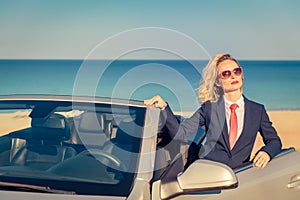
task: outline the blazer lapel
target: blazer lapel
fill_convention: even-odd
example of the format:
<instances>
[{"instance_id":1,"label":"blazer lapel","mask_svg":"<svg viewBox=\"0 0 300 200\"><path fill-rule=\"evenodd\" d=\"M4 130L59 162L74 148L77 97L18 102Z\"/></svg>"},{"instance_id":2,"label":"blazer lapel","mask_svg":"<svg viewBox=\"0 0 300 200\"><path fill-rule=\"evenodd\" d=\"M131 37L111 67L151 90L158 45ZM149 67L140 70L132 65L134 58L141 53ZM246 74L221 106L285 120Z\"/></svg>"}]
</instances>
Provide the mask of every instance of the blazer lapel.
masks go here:
<instances>
[{"instance_id":1,"label":"blazer lapel","mask_svg":"<svg viewBox=\"0 0 300 200\"><path fill-rule=\"evenodd\" d=\"M220 131L226 146L229 151L230 151L230 147L228 135L228 129L226 121L225 106L224 99L222 98L220 98L216 105L216 113L219 123Z\"/></svg>"}]
</instances>

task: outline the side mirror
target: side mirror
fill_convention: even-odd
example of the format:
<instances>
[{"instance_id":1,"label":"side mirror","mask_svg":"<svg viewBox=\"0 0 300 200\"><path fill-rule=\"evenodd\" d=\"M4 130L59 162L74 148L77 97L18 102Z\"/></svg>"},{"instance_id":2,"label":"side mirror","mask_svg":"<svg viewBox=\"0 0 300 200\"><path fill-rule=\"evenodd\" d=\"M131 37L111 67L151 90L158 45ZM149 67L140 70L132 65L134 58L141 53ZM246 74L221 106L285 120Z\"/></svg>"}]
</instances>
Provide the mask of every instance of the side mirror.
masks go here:
<instances>
[{"instance_id":1,"label":"side mirror","mask_svg":"<svg viewBox=\"0 0 300 200\"><path fill-rule=\"evenodd\" d=\"M224 164L212 161L200 159L191 164L183 173L182 162L179 158L178 161L174 162L164 175L161 180L160 191L160 199L166 199L187 193L212 191L226 189L235 188L239 185L235 174L231 168Z\"/></svg>"},{"instance_id":2,"label":"side mirror","mask_svg":"<svg viewBox=\"0 0 300 200\"><path fill-rule=\"evenodd\" d=\"M231 168L224 164L207 160L197 160L189 166L185 172L177 176L178 183L180 187L184 191L198 191L196 192L203 191L216 190L234 188L238 187L238 182L235 174Z\"/></svg>"}]
</instances>

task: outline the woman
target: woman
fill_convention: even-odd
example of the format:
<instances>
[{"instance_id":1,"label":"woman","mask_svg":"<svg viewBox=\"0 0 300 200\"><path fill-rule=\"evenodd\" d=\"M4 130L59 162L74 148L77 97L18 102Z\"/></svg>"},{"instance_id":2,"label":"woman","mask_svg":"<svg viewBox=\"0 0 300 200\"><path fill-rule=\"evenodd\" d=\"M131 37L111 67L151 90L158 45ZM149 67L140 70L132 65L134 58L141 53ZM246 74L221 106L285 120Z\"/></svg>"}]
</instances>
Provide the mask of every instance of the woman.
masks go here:
<instances>
[{"instance_id":1,"label":"woman","mask_svg":"<svg viewBox=\"0 0 300 200\"><path fill-rule=\"evenodd\" d=\"M265 144L256 154L253 160L254 166L264 168L273 157L281 151L281 141L269 118L263 105L257 103L249 100L244 96L242 88L244 80L241 68L237 60L233 58L228 54L218 54L211 60L203 70L203 77L199 89L199 96L202 103L201 107L189 118L179 124L167 103L159 96L155 96L152 98L144 101L145 105L149 106L154 104L161 109L166 121L166 127L171 137L175 139L182 139L194 133L203 126L205 127L206 137L205 141L202 145L199 154L199 158L207 159L223 163L233 168L249 161L256 137L259 131Z\"/></svg>"}]
</instances>

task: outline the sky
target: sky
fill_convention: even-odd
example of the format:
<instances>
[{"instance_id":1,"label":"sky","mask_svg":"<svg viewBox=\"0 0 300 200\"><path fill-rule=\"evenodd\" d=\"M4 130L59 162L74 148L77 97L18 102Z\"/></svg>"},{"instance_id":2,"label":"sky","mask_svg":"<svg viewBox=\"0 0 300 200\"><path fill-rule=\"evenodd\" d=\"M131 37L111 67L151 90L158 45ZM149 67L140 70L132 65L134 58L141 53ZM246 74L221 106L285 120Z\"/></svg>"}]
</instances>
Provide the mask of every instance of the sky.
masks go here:
<instances>
[{"instance_id":1,"label":"sky","mask_svg":"<svg viewBox=\"0 0 300 200\"><path fill-rule=\"evenodd\" d=\"M157 58L167 58L174 48L180 48L184 51L193 51L187 43L187 39L196 43L203 48L203 52L211 56L217 53L227 52L240 59L300 60L300 0L254 0L248 1L224 0L188 0L184 1L170 0L161 1L157 0L147 1L135 0L129 1L117 0L113 1L105 0L0 0L0 59L81 59L86 58L97 48L106 47L107 50L104 57L109 59L118 56L122 57L125 51L121 53L118 49L129 49L131 58L139 59L152 57ZM151 44L155 40L166 44L173 45L162 49L169 51L169 54L157 53L152 54L147 51L141 51L141 53L132 53L134 48L150 47L145 43L148 37ZM185 39L175 39L167 35L172 32ZM155 33L148 30L149 26L157 29ZM130 37L124 37L119 40L126 33L130 33ZM142 35L136 30L145 30ZM163 37L158 37L161 30ZM197 59L197 56L193 55L193 59Z\"/></svg>"}]
</instances>

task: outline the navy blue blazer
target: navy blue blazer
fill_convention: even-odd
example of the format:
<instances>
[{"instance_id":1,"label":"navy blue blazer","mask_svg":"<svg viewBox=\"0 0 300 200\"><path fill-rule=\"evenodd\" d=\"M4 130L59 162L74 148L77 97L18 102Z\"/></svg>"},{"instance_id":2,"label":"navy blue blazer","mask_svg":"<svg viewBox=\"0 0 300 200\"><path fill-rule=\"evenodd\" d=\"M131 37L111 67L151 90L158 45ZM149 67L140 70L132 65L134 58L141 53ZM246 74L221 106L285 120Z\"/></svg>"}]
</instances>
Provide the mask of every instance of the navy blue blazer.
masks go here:
<instances>
[{"instance_id":1,"label":"navy blue blazer","mask_svg":"<svg viewBox=\"0 0 300 200\"><path fill-rule=\"evenodd\" d=\"M244 97L245 105L244 126L241 134L232 150L230 150L228 135L228 130L225 115L225 108L224 99L220 98L218 102L212 102L208 101L201 105L201 106L191 117L184 120L183 122L179 123L168 105L162 113L166 121L166 127L171 137L175 139L183 139L195 133L200 128L204 126L206 137L201 147L199 154L199 158L202 158L220 162L228 165L233 168L249 161L258 131L261 135L265 144L260 150L267 152L270 156L272 158L281 151L282 143L277 133L269 119L264 106L255 102L251 101Z\"/></svg>"}]
</instances>

